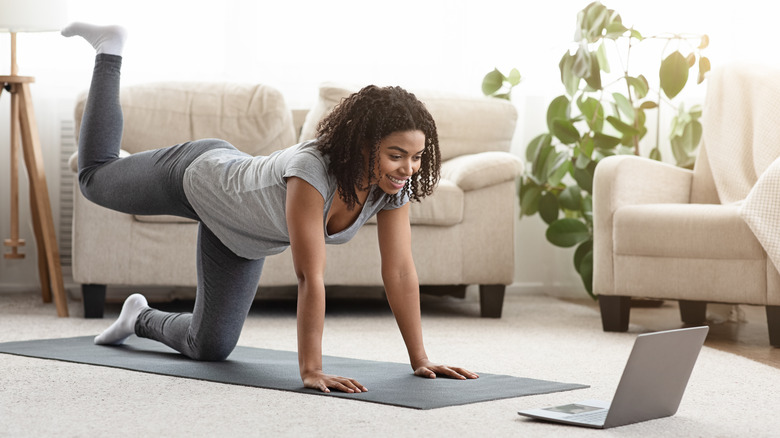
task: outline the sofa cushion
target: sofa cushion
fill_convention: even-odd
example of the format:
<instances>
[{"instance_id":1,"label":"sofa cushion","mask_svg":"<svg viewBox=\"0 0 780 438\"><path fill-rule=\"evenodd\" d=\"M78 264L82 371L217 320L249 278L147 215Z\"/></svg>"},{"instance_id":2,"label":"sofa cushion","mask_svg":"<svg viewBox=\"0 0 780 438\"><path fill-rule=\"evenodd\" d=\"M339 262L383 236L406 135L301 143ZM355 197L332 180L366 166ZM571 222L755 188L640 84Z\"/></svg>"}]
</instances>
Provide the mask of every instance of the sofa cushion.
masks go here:
<instances>
[{"instance_id":1,"label":"sofa cushion","mask_svg":"<svg viewBox=\"0 0 780 438\"><path fill-rule=\"evenodd\" d=\"M186 141L205 138L219 138L228 141L239 149L252 155L265 155L297 143L291 113L279 91L266 85L242 84L223 82L159 82L125 87L120 91L125 123L122 148L131 153L178 144ZM84 94L77 103L75 110L75 126L80 126L86 99Z\"/></svg>"},{"instance_id":2,"label":"sofa cushion","mask_svg":"<svg viewBox=\"0 0 780 438\"><path fill-rule=\"evenodd\" d=\"M453 182L464 191L475 190L509 181L514 181L522 171L523 164L519 157L506 152L493 151L459 156L442 163L442 177Z\"/></svg>"},{"instance_id":3,"label":"sofa cushion","mask_svg":"<svg viewBox=\"0 0 780 438\"><path fill-rule=\"evenodd\" d=\"M508 101L494 98L467 96L443 92L423 91L415 92L411 90L425 105L436 122L442 160L447 160L461 155L492 151L509 152L516 125L517 115L516 108ZM360 86L341 85L333 83L325 83L320 86L318 101L307 115L302 128L300 141L315 139L317 123L326 115L344 98L360 90Z\"/></svg>"},{"instance_id":4,"label":"sofa cushion","mask_svg":"<svg viewBox=\"0 0 780 438\"><path fill-rule=\"evenodd\" d=\"M642 204L621 207L614 213L614 252L618 255L635 255L665 257L708 259L752 259L759 260L767 258L765 252L747 225L738 214L738 207L734 205L700 204Z\"/></svg>"},{"instance_id":5,"label":"sofa cushion","mask_svg":"<svg viewBox=\"0 0 780 438\"><path fill-rule=\"evenodd\" d=\"M464 202L464 192L452 181L442 179L432 195L427 197L421 203L413 202L410 206L410 224L418 225L451 226L459 223L463 220ZM195 221L181 217L166 215L156 215L152 216L142 215L134 215L135 219L141 222L154 223L194 223ZM368 223L376 223L375 217L370 219Z\"/></svg>"},{"instance_id":6,"label":"sofa cushion","mask_svg":"<svg viewBox=\"0 0 780 438\"><path fill-rule=\"evenodd\" d=\"M464 210L464 192L454 182L445 179L441 179L433 194L425 198L420 202L411 202L409 214L411 225L451 226L462 222ZM372 217L368 223L376 223L376 218Z\"/></svg>"}]
</instances>

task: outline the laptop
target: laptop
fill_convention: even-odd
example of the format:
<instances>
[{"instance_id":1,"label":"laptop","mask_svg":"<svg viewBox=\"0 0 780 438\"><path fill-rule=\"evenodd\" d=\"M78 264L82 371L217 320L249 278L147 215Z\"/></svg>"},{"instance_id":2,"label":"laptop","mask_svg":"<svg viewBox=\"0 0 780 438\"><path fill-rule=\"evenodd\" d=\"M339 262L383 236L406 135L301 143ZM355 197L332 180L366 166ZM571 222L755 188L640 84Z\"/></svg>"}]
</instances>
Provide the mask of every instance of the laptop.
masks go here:
<instances>
[{"instance_id":1,"label":"laptop","mask_svg":"<svg viewBox=\"0 0 780 438\"><path fill-rule=\"evenodd\" d=\"M521 410L518 414L536 419L587 427L605 429L674 415L678 408L691 373L709 329L707 325L638 335L611 403L598 400L589 400L541 409Z\"/></svg>"}]
</instances>

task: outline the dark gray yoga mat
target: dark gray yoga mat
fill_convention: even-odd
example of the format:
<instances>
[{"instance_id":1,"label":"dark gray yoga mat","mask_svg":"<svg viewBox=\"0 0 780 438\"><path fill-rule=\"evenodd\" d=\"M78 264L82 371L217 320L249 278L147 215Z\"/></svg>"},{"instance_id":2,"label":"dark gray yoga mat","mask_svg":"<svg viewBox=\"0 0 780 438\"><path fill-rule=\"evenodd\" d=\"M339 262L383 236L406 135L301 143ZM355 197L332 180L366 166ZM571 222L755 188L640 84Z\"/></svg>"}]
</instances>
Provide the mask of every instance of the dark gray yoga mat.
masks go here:
<instances>
[{"instance_id":1,"label":"dark gray yoga mat","mask_svg":"<svg viewBox=\"0 0 780 438\"><path fill-rule=\"evenodd\" d=\"M323 356L323 365L327 373L350 376L368 388L368 393L348 394L334 391L326 394L303 387L298 372L297 352L244 347L237 347L225 362L201 362L188 359L164 345L147 339L130 337L123 346L98 346L93 344L93 337L81 337L0 343L0 353L111 367L163 375L181 377L215 382L330 396L418 409L430 409L485 401L587 388L587 385L564 383L494 374L480 373L480 379L462 381L446 378L428 379L414 376L408 364L372 361L329 356Z\"/></svg>"}]
</instances>

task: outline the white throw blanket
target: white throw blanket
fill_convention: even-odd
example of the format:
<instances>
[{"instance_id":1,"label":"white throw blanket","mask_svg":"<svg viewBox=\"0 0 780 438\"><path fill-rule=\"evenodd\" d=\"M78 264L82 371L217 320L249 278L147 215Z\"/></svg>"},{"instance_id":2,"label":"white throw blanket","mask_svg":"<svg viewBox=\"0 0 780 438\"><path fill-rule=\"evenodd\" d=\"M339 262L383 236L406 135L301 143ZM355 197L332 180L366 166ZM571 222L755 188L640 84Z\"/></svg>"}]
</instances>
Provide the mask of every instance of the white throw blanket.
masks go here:
<instances>
[{"instance_id":1,"label":"white throw blanket","mask_svg":"<svg viewBox=\"0 0 780 438\"><path fill-rule=\"evenodd\" d=\"M709 83L703 117L703 136L702 147L706 146L715 185L722 204L741 203L739 213L754 233L776 268L780 270L780 83L780 70L772 67L746 64L732 64L713 71L708 79Z\"/></svg>"}]
</instances>

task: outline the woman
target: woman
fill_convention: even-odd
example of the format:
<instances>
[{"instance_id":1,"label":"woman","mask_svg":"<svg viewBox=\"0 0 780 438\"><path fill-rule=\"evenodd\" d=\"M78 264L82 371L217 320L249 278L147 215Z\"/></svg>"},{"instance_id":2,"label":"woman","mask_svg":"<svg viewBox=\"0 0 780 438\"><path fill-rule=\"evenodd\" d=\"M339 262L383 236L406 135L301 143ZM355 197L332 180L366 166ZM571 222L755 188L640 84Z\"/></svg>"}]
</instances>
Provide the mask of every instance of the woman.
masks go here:
<instances>
[{"instance_id":1,"label":"woman","mask_svg":"<svg viewBox=\"0 0 780 438\"><path fill-rule=\"evenodd\" d=\"M290 247L299 284L297 321L300 376L305 386L327 392L333 389L353 393L367 390L356 380L323 373L321 345L325 308L325 243L346 243L368 219L376 214L384 285L416 375L435 379L437 374L463 379L479 377L466 369L435 364L428 359L423 345L419 304L419 286L412 257L408 202L430 195L439 177L440 159L435 123L421 102L401 88L369 86L343 101L319 124L317 140L298 144L265 157L251 157L222 140L204 139L118 158L123 124L119 95L122 51L126 35L121 27L73 23L61 31L64 36L81 36L93 45L98 52L79 137L79 182L83 195L97 204L129 214L171 214L200 221L198 239L198 285L193 313L169 313L150 308L142 294L128 296L117 321L94 339L97 344L120 344L132 334L159 341L196 360L224 360L234 348L256 292L265 257Z\"/></svg>"}]
</instances>

